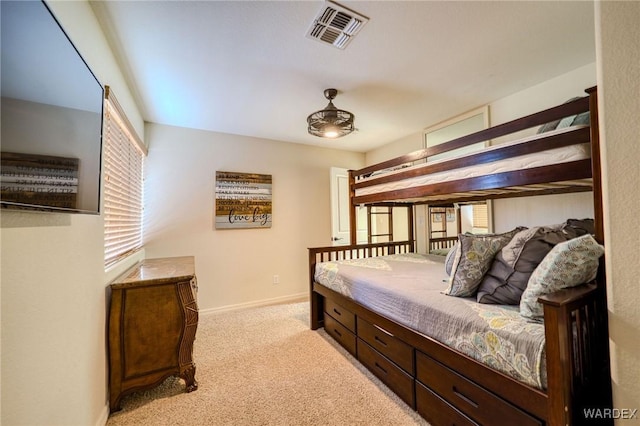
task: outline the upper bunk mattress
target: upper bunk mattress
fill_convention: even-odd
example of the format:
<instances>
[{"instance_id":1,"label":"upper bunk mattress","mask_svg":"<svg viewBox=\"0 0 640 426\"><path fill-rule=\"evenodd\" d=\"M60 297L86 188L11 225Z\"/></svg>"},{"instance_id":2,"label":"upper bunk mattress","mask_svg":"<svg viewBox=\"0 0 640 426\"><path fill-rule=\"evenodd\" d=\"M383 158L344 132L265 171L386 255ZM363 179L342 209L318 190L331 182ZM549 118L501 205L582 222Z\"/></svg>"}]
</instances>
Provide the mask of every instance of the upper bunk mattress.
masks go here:
<instances>
[{"instance_id":1,"label":"upper bunk mattress","mask_svg":"<svg viewBox=\"0 0 640 426\"><path fill-rule=\"evenodd\" d=\"M355 301L371 310L436 340L530 386L540 389L546 389L546 369L544 361L544 324L532 323L520 316L518 306L490 305L477 303L474 298L462 298L445 295L447 277L442 260L437 261L434 256L409 253L369 258L324 262L316 264L315 281Z\"/></svg>"},{"instance_id":2,"label":"upper bunk mattress","mask_svg":"<svg viewBox=\"0 0 640 426\"><path fill-rule=\"evenodd\" d=\"M590 143L583 143L556 148L482 164L470 166L408 178L396 181L372 185L355 189L355 196L362 196L428 185L454 181L462 179L476 177L549 165L581 160L590 158L591 154ZM542 138L561 134L588 127L584 125L578 125L548 132L485 148L482 152L487 152L509 146L527 143ZM476 154L478 151L457 156L428 162L402 168L396 168L392 170L376 172L367 178L358 179L357 183L373 180L382 176L388 176L412 169L418 169L454 159L462 158L466 155Z\"/></svg>"}]
</instances>

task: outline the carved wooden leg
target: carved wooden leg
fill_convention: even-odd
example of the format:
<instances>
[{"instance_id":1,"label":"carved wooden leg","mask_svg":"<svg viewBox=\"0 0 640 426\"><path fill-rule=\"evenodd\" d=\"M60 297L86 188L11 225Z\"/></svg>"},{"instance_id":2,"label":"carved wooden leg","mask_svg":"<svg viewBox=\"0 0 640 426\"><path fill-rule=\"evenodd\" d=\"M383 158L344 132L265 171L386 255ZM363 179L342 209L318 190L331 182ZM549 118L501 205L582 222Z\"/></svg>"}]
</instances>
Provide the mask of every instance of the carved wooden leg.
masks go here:
<instances>
[{"instance_id":1,"label":"carved wooden leg","mask_svg":"<svg viewBox=\"0 0 640 426\"><path fill-rule=\"evenodd\" d=\"M195 374L196 370L195 363L191 366L182 372L181 378L185 380L186 388L187 393L194 391L198 389L198 384L195 378Z\"/></svg>"}]
</instances>

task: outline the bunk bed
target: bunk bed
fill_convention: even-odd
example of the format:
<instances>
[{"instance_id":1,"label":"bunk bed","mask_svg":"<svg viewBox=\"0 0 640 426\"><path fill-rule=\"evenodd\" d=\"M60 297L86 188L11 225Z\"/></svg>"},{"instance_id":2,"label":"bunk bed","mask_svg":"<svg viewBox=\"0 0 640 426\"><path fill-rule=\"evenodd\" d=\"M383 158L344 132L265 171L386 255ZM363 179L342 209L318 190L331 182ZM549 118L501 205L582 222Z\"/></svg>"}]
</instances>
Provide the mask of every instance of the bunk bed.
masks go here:
<instances>
[{"instance_id":1,"label":"bunk bed","mask_svg":"<svg viewBox=\"0 0 640 426\"><path fill-rule=\"evenodd\" d=\"M416 242L411 232L408 241L355 245L355 206L382 203L406 203L439 206L500 198L592 191L594 200L594 239L603 245L603 218L598 135L597 90L590 87L585 97L433 147L350 172L352 245L309 248L311 329L322 328L378 377L403 400L434 425L510 424L567 425L597 422L586 418L584 409L612 407L604 267L601 258L595 279L577 286L541 296L537 301L542 304L544 318L533 333L542 334L540 376L531 382L441 341L430 332L428 321L430 313L414 313L415 322L428 323L420 327L377 305L384 305L387 293L370 293L367 286L357 287L358 297L322 280L337 273L336 266L347 270L352 262L416 263L429 264L436 260L415 253ZM517 141L498 144L487 149L462 156L430 162L428 157L477 143L507 136L561 121L567 117L587 117L586 124L538 134ZM504 165L503 161L535 156L532 164L517 162L515 166ZM432 292L435 298L458 298ZM372 279L382 282L388 279L382 274ZM400 276L406 281L408 276L400 271ZM473 302L460 300L472 308ZM562 151L567 149L572 152L565 156Z\"/></svg>"},{"instance_id":2,"label":"bunk bed","mask_svg":"<svg viewBox=\"0 0 640 426\"><path fill-rule=\"evenodd\" d=\"M452 204L448 205L427 208L428 244L428 253L430 254L446 256L450 250L454 246L457 241L457 234L462 233L461 214L460 209ZM455 236L448 236L449 232L449 226L450 216L457 232Z\"/></svg>"}]
</instances>

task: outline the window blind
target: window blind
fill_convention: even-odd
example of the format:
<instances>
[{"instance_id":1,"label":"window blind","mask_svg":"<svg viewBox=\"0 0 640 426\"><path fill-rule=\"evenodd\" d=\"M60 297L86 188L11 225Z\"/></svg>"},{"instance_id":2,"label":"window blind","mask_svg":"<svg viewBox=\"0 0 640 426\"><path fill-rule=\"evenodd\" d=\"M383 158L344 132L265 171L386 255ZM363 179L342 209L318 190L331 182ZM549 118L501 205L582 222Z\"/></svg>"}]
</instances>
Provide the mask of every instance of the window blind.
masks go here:
<instances>
[{"instance_id":1,"label":"window blind","mask_svg":"<svg viewBox=\"0 0 640 426\"><path fill-rule=\"evenodd\" d=\"M143 171L146 149L122 110L115 97L107 85L105 89L105 114L104 185L105 264L105 268L115 263L122 258L134 252L142 247L143 225L142 221L143 205Z\"/></svg>"},{"instance_id":2,"label":"window blind","mask_svg":"<svg viewBox=\"0 0 640 426\"><path fill-rule=\"evenodd\" d=\"M488 228L488 210L486 204L475 204L472 206L473 216L473 227L478 228Z\"/></svg>"}]
</instances>

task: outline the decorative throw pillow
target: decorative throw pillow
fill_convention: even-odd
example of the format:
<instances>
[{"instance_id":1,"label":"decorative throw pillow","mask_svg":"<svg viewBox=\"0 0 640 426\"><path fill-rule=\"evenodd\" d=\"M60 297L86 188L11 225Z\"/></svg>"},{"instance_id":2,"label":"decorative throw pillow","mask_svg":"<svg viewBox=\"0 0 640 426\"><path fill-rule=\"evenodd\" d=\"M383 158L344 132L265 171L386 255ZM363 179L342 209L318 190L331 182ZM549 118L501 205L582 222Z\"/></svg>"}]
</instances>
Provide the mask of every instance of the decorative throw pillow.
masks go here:
<instances>
[{"instance_id":1,"label":"decorative throw pillow","mask_svg":"<svg viewBox=\"0 0 640 426\"><path fill-rule=\"evenodd\" d=\"M587 234L556 245L545 257L532 274L520 301L520 314L524 317L536 320L543 320L543 307L537 300L541 296L566 288L573 287L593 280L597 273L600 258L604 253L604 248L596 242L591 235Z\"/></svg>"},{"instance_id":2,"label":"decorative throw pillow","mask_svg":"<svg viewBox=\"0 0 640 426\"><path fill-rule=\"evenodd\" d=\"M567 239L575 238L587 234L595 234L595 227L593 219L568 219L562 226L563 231L569 238Z\"/></svg>"},{"instance_id":3,"label":"decorative throw pillow","mask_svg":"<svg viewBox=\"0 0 640 426\"><path fill-rule=\"evenodd\" d=\"M580 124L575 122L577 115L572 116L563 118L564 119L558 119L544 124L539 127L536 134L539 134L561 128L566 127L570 127L568 126L573 125ZM564 102L567 103L581 98L578 97L574 97ZM560 124L562 121L562 127Z\"/></svg>"},{"instance_id":4,"label":"decorative throw pillow","mask_svg":"<svg viewBox=\"0 0 640 426\"><path fill-rule=\"evenodd\" d=\"M496 255L489 269L483 278L478 290L477 299L478 303L512 305L518 305L532 273L547 254L556 244L574 237L568 237L562 230L562 225L555 226L536 227L518 232Z\"/></svg>"},{"instance_id":5,"label":"decorative throw pillow","mask_svg":"<svg viewBox=\"0 0 640 426\"><path fill-rule=\"evenodd\" d=\"M573 124L572 123L576 117L576 115L572 115L574 116L569 116L562 119L560 121L556 127L556 131L558 129L561 129L569 127Z\"/></svg>"},{"instance_id":6,"label":"decorative throw pillow","mask_svg":"<svg viewBox=\"0 0 640 426\"><path fill-rule=\"evenodd\" d=\"M544 124L539 127L537 131L537 134L539 134L554 130L556 129L561 120L559 119Z\"/></svg>"},{"instance_id":7,"label":"decorative throw pillow","mask_svg":"<svg viewBox=\"0 0 640 426\"><path fill-rule=\"evenodd\" d=\"M585 113L578 114L572 122L571 124L572 126L579 125L589 125L590 123L590 113L588 112L583 112Z\"/></svg>"},{"instance_id":8,"label":"decorative throw pillow","mask_svg":"<svg viewBox=\"0 0 640 426\"><path fill-rule=\"evenodd\" d=\"M447 254L445 260L445 270L446 274L450 276L454 260L456 256L460 246L457 242L451 248Z\"/></svg>"},{"instance_id":9,"label":"decorative throw pillow","mask_svg":"<svg viewBox=\"0 0 640 426\"><path fill-rule=\"evenodd\" d=\"M458 237L458 248L454 257L448 287L444 293L452 296L469 297L474 295L484 275L489 268L496 253L509 242L514 235L525 228L519 227L509 232L501 234L460 234Z\"/></svg>"}]
</instances>

